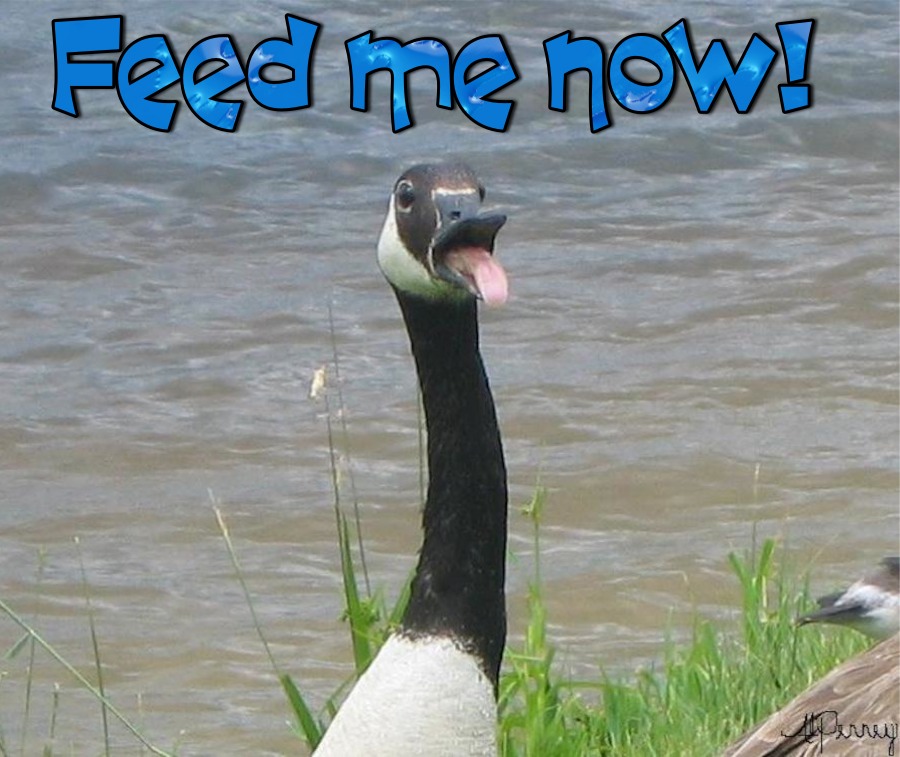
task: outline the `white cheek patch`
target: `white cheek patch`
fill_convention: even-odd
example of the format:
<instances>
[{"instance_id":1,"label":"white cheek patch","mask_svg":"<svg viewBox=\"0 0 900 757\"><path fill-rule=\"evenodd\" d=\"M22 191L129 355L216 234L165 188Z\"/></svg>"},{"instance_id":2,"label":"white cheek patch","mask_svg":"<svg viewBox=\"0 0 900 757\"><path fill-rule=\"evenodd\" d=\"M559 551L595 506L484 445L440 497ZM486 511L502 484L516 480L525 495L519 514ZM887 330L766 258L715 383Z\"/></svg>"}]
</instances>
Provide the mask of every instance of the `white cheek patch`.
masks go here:
<instances>
[{"instance_id":1,"label":"white cheek patch","mask_svg":"<svg viewBox=\"0 0 900 757\"><path fill-rule=\"evenodd\" d=\"M441 280L434 278L427 269L405 246L400 237L396 221L394 199L392 195L387 214L377 245L377 258L380 269L391 284L402 291L430 298L441 298L457 296L466 293Z\"/></svg>"},{"instance_id":2,"label":"white cheek patch","mask_svg":"<svg viewBox=\"0 0 900 757\"><path fill-rule=\"evenodd\" d=\"M394 199L392 195L387 214L377 245L377 258L379 266L387 279L398 289L422 295L426 295L434 292L434 283L428 271L405 247L400 237L396 222Z\"/></svg>"}]
</instances>

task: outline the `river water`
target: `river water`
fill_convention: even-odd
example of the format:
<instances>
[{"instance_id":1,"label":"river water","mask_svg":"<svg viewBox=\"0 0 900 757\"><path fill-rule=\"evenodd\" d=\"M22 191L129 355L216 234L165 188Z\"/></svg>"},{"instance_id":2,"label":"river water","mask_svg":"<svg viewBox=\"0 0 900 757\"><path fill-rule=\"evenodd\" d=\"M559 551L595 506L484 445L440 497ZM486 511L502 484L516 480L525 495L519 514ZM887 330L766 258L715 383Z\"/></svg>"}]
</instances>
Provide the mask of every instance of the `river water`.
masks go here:
<instances>
[{"instance_id":1,"label":"river water","mask_svg":"<svg viewBox=\"0 0 900 757\"><path fill-rule=\"evenodd\" d=\"M94 672L85 576L109 695L160 746L188 755L303 753L286 724L287 708L254 628L210 504L220 503L273 655L319 706L349 671L350 649L343 626L326 419L335 418L343 504L358 502L372 582L392 599L413 563L419 540L418 422L415 377L398 309L375 264L374 247L392 182L411 162L450 158L471 162L487 185L489 206L510 215L497 249L510 277L511 301L482 315L482 342L504 436L511 487L510 601L512 642L524 632L524 598L533 567L529 521L519 513L538 483L548 489L542 536L542 575L560 668L580 677L603 668L623 675L658 658L665 635L687 636L695 612L729 623L740 603L726 555L772 535L788 545L793 564L813 572L813 590L831 590L898 548L898 11L896 3L646 3L639 9L599 2L450 3L426 9L411 4L226 2L184 5L153 0L126 12L125 41L163 32L179 60L201 38L228 32L245 55L262 39L285 35L284 12L323 24L315 53L313 109L272 113L248 100L238 133L218 133L182 109L171 134L152 132L130 119L111 90L81 90L78 120L53 111L52 19L123 12L117 3L14 3L4 13L0 83L0 596L87 676ZM754 31L780 50L775 22L816 18L809 71L814 107L783 115L776 85L787 80L780 53L752 111L739 116L724 94L710 115L697 114L683 78L671 103L654 114L632 115L607 100L613 127L590 134L585 75L572 78L568 113L549 111L542 41L565 30L601 39L607 52L630 33L660 34L684 16L701 53L712 38L724 39L737 58ZM436 109L432 73L410 76L416 127L391 133L389 77L374 76L369 113L351 112L344 41L367 30L402 40L438 36L455 51L478 34L502 33L521 78L503 94L518 103L507 133L480 130L463 113ZM38 651L26 719L27 649L0 664L0 732L10 753L38 754L49 733L55 683L59 683L55 748L59 753L98 754L103 736L99 707L56 662ZM328 399L309 399L310 379L328 364ZM138 754L138 744L113 723L114 753ZM0 652L13 647L21 630L1 616Z\"/></svg>"}]
</instances>

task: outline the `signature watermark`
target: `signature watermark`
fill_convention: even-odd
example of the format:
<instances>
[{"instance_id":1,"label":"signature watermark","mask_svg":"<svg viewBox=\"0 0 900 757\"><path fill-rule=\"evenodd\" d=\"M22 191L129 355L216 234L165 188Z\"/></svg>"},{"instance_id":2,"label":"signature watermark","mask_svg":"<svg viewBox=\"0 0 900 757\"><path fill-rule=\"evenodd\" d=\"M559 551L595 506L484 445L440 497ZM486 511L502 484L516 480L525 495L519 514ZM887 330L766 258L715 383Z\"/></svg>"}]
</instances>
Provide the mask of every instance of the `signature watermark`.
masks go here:
<instances>
[{"instance_id":1,"label":"signature watermark","mask_svg":"<svg viewBox=\"0 0 900 757\"><path fill-rule=\"evenodd\" d=\"M887 754L891 757L895 756L895 746L898 735L898 722L874 723L843 723L839 720L837 711L826 710L818 713L807 713L800 728L793 732L780 732L785 738L801 736L806 744L819 743L819 754L823 753L827 737L833 737L833 741L848 740L883 740L887 742Z\"/></svg>"}]
</instances>

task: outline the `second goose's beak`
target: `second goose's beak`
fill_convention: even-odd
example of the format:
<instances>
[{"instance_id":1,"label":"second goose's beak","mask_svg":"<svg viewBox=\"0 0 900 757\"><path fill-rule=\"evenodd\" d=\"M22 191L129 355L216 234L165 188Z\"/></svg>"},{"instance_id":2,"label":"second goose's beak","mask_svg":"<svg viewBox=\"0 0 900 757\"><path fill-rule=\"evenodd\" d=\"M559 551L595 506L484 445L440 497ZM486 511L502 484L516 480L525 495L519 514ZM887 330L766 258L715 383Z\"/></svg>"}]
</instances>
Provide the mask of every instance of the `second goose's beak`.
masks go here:
<instances>
[{"instance_id":1,"label":"second goose's beak","mask_svg":"<svg viewBox=\"0 0 900 757\"><path fill-rule=\"evenodd\" d=\"M492 257L496 234L506 221L506 216L498 214L481 216L476 214L480 203L475 199L477 195L448 195L436 201L441 219L433 237L429 255L434 275L469 292L489 305L500 305L506 301L508 294L508 285L504 268Z\"/></svg>"}]
</instances>

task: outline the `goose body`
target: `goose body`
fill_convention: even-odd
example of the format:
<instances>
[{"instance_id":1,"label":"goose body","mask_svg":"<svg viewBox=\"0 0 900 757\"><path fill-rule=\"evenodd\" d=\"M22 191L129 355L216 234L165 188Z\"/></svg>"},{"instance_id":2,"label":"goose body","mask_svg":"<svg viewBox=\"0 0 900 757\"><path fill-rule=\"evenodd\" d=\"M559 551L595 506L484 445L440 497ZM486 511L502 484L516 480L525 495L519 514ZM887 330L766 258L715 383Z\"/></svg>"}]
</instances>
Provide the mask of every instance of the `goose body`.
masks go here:
<instances>
[{"instance_id":1,"label":"goose body","mask_svg":"<svg viewBox=\"0 0 900 757\"><path fill-rule=\"evenodd\" d=\"M493 257L494 238L506 217L478 214L485 192L472 171L462 164L414 165L396 181L378 244L378 264L395 292L409 336L425 410L429 483L423 517L424 539L411 589L410 599L398 631L388 640L348 696L315 752L316 757L386 756L431 757L496 754L496 693L506 630L504 583L507 519L506 471L493 399L479 351L477 301L500 305L508 294L505 273Z\"/></svg>"},{"instance_id":2,"label":"goose body","mask_svg":"<svg viewBox=\"0 0 900 757\"><path fill-rule=\"evenodd\" d=\"M813 622L824 622L851 627L877 639L886 639L900 632L900 557L886 557L881 562L880 569L853 583L845 590L818 598L819 609L798 619L798 626Z\"/></svg>"}]
</instances>

